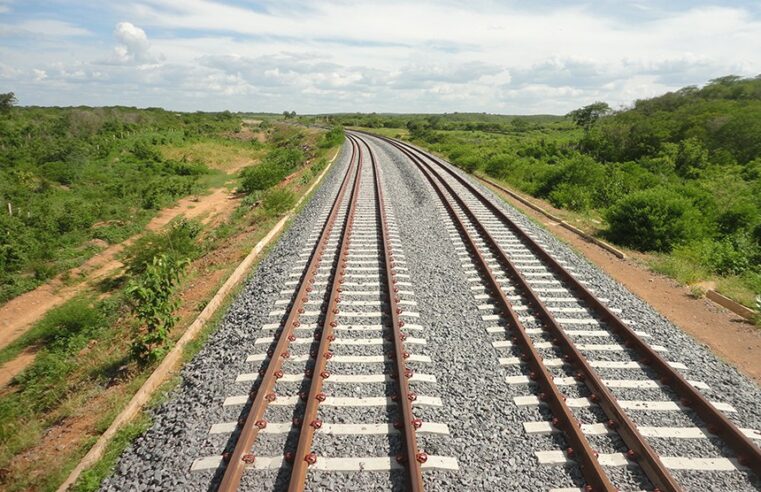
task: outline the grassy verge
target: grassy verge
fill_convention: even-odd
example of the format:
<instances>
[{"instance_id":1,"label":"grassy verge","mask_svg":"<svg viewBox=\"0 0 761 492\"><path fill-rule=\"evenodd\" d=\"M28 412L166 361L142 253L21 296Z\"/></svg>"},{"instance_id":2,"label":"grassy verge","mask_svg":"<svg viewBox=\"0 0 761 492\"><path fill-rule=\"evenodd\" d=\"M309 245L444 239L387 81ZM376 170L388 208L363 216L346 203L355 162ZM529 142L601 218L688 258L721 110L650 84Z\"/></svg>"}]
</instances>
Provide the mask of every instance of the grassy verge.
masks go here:
<instances>
[{"instance_id":1,"label":"grassy verge","mask_svg":"<svg viewBox=\"0 0 761 492\"><path fill-rule=\"evenodd\" d=\"M259 133L248 130L241 139L242 119L229 114L201 114L185 115L156 110L138 110L126 108L18 108L0 124L0 161L8 164L0 167L0 198L4 206L0 218L0 230L8 231L0 239L0 303L6 302L81 264L108 245L118 243L139 232L161 209L171 206L180 198L207 193L209 189L223 186L241 167L252 163L260 157L267 146L257 140Z\"/></svg>"}]
</instances>

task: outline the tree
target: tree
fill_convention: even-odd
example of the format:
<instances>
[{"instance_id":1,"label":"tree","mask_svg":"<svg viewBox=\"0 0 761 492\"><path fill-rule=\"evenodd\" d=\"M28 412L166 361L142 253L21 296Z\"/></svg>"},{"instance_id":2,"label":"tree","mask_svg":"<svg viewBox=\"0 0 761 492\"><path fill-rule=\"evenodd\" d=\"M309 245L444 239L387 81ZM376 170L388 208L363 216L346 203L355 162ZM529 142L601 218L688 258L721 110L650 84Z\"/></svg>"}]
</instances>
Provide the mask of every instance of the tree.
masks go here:
<instances>
[{"instance_id":1,"label":"tree","mask_svg":"<svg viewBox=\"0 0 761 492\"><path fill-rule=\"evenodd\" d=\"M13 107L17 102L14 92L4 93L0 94L0 113L5 114L10 112Z\"/></svg>"},{"instance_id":2,"label":"tree","mask_svg":"<svg viewBox=\"0 0 761 492\"><path fill-rule=\"evenodd\" d=\"M675 161L676 173L683 177L694 179L699 177L701 170L707 166L708 162L708 152L699 140L693 137L689 137L678 144L678 149Z\"/></svg>"},{"instance_id":3,"label":"tree","mask_svg":"<svg viewBox=\"0 0 761 492\"><path fill-rule=\"evenodd\" d=\"M529 126L529 122L527 120L519 118L515 118L511 120L511 124L514 130L519 132L523 132L527 130Z\"/></svg>"},{"instance_id":4,"label":"tree","mask_svg":"<svg viewBox=\"0 0 761 492\"><path fill-rule=\"evenodd\" d=\"M597 101L592 104L583 107L570 112L566 116L570 117L577 126L584 128L587 133L598 119L603 116L610 114L612 111L609 105L604 102Z\"/></svg>"}]
</instances>

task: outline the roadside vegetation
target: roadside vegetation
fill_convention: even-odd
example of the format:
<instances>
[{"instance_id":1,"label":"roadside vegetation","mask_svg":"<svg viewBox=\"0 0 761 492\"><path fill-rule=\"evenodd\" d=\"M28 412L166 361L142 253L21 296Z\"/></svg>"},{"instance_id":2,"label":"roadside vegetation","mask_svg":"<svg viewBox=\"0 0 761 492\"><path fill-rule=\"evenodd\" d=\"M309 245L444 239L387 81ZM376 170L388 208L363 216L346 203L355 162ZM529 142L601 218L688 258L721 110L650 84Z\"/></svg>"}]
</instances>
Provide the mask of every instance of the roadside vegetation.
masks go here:
<instances>
[{"instance_id":1,"label":"roadside vegetation","mask_svg":"<svg viewBox=\"0 0 761 492\"><path fill-rule=\"evenodd\" d=\"M225 179L224 173L211 168L203 161L184 158L165 158L160 149L164 147L180 147L192 142L227 140L223 133L240 130L240 118L228 113L174 113L159 109L111 108L10 108L0 116L0 232L0 304L81 263L106 245L120 242L140 231L157 211L184 196L203 193L209 186Z\"/></svg>"},{"instance_id":2,"label":"roadside vegetation","mask_svg":"<svg viewBox=\"0 0 761 492\"><path fill-rule=\"evenodd\" d=\"M157 110L137 110L130 108L11 108L3 124L19 137L13 151L4 132L2 153L20 156L11 166L0 168L2 198L13 202L13 214L2 213L0 252L20 261L3 265L4 296L9 297L82 260L87 253L80 253L93 238L106 240L99 230L110 227L107 240L114 243L140 232L153 212L179 197L228 182L238 191L237 206L230 214L208 223L179 217L160 230L143 232L122 254L123 269L55 309L9 346L0 351L0 364L11 361L24 351L34 351L34 361L0 391L0 490L54 490L122 408L250 249L293 204L323 169L344 137L340 129L331 132L278 123L279 118L253 120L230 114L178 114ZM106 459L84 475L75 490L95 490L123 448L149 424L144 415L119 434ZM76 158L67 153L58 166L63 174L76 170L65 186L46 173L45 146L35 139L62 146L70 141L83 150ZM79 217L84 209L91 213L66 233L43 224L52 217ZM258 166L273 166L276 178L247 188L246 181ZM52 272L25 285L18 278L33 277L33 264L47 258ZM65 132L48 136L48 125L64 121ZM97 116L99 129L85 132L79 126ZM103 133L102 126L113 120L123 129ZM229 149L226 153L209 152L210 148ZM231 176L219 170L237 169Z\"/></svg>"},{"instance_id":3,"label":"roadside vegetation","mask_svg":"<svg viewBox=\"0 0 761 492\"><path fill-rule=\"evenodd\" d=\"M702 88L689 87L651 99L637 101L631 108L615 112L601 101L572 112L566 117L519 117L473 114L421 115L343 115L324 117L325 121L381 130L387 135L405 137L442 155L468 172L486 175L571 212L601 236L619 245L644 253L653 268L686 284L715 283L717 290L754 309L761 290L761 77L746 79L730 76L711 81Z\"/></svg>"}]
</instances>

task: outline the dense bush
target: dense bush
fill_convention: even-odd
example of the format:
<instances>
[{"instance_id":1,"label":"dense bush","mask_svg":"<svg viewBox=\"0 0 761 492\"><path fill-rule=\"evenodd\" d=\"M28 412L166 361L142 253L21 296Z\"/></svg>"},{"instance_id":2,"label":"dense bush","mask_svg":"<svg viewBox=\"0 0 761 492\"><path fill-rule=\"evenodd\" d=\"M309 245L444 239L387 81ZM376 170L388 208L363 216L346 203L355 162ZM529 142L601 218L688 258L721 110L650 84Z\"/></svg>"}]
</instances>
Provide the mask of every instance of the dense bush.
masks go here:
<instances>
[{"instance_id":1,"label":"dense bush","mask_svg":"<svg viewBox=\"0 0 761 492\"><path fill-rule=\"evenodd\" d=\"M241 173L240 191L247 193L264 190L276 184L287 175L286 171L278 166L264 163L245 168Z\"/></svg>"},{"instance_id":2,"label":"dense bush","mask_svg":"<svg viewBox=\"0 0 761 492\"><path fill-rule=\"evenodd\" d=\"M632 109L601 120L582 141L583 147L602 160L609 161L637 160L641 158L658 154L666 144L672 143L680 145L680 173L686 177L695 177L692 173L706 166L709 162L727 164L731 161L743 164L761 156L761 77L745 79L730 76L714 80L701 89L690 87L655 98L637 101Z\"/></svg>"},{"instance_id":3,"label":"dense bush","mask_svg":"<svg viewBox=\"0 0 761 492\"><path fill-rule=\"evenodd\" d=\"M345 138L343 128L339 126L335 126L321 137L319 144L320 148L330 148L339 145L343 142Z\"/></svg>"},{"instance_id":4,"label":"dense bush","mask_svg":"<svg viewBox=\"0 0 761 492\"><path fill-rule=\"evenodd\" d=\"M241 181L240 190L246 193L265 190L275 185L298 168L304 161L305 157L303 151L296 147L283 147L274 149L265 156L259 164L245 168L241 173Z\"/></svg>"},{"instance_id":5,"label":"dense bush","mask_svg":"<svg viewBox=\"0 0 761 492\"><path fill-rule=\"evenodd\" d=\"M608 235L614 241L620 244L644 251L671 251L675 246L700 237L704 229L699 213L688 200L669 190L662 188L648 189L627 195L610 208L606 215L609 225Z\"/></svg>"},{"instance_id":6,"label":"dense bush","mask_svg":"<svg viewBox=\"0 0 761 492\"><path fill-rule=\"evenodd\" d=\"M171 257L177 260L194 259L200 251L200 246L197 239L203 227L198 221L181 218L172 221L164 230L156 232L149 232L139 238L126 249L124 262L128 273L133 276L142 274L152 262L154 258L163 255Z\"/></svg>"}]
</instances>

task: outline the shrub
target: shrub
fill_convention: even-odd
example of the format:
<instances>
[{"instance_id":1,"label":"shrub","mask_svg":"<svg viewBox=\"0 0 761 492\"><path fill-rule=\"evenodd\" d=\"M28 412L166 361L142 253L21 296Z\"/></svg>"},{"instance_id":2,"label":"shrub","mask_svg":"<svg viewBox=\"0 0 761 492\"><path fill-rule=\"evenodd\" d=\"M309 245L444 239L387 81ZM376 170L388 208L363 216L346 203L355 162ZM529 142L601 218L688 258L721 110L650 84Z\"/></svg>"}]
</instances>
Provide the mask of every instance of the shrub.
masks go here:
<instances>
[{"instance_id":1,"label":"shrub","mask_svg":"<svg viewBox=\"0 0 761 492\"><path fill-rule=\"evenodd\" d=\"M330 130L323 135L319 143L319 147L324 148L328 148L336 146L341 144L344 140L344 133L343 128L339 126L335 126Z\"/></svg>"},{"instance_id":2,"label":"shrub","mask_svg":"<svg viewBox=\"0 0 761 492\"><path fill-rule=\"evenodd\" d=\"M202 229L202 225L197 221L181 218L172 221L163 231L148 233L136 240L132 245L127 248L124 261L128 273L133 276L143 274L156 256L167 255L177 260L192 259L197 255L200 249L197 239Z\"/></svg>"},{"instance_id":3,"label":"shrub","mask_svg":"<svg viewBox=\"0 0 761 492\"><path fill-rule=\"evenodd\" d=\"M166 169L172 174L180 176L196 176L205 174L209 174L210 170L206 165L200 162L175 161L171 160L164 163Z\"/></svg>"},{"instance_id":4,"label":"shrub","mask_svg":"<svg viewBox=\"0 0 761 492\"><path fill-rule=\"evenodd\" d=\"M150 146L144 142L136 142L131 149L131 153L137 158L141 160L151 161L156 162L161 162L162 158L161 154L154 148Z\"/></svg>"},{"instance_id":5,"label":"shrub","mask_svg":"<svg viewBox=\"0 0 761 492\"><path fill-rule=\"evenodd\" d=\"M275 188L266 192L262 199L262 206L269 216L278 216L288 211L295 204L296 200L295 194L286 189Z\"/></svg>"},{"instance_id":6,"label":"shrub","mask_svg":"<svg viewBox=\"0 0 761 492\"><path fill-rule=\"evenodd\" d=\"M721 233L728 235L741 230L747 230L753 228L758 220L758 218L761 214L758 208L749 202L739 202L726 209L718 215L717 220L718 228Z\"/></svg>"},{"instance_id":7,"label":"shrub","mask_svg":"<svg viewBox=\"0 0 761 492\"><path fill-rule=\"evenodd\" d=\"M560 183L549 195L549 200L554 206L579 211L586 210L592 207L593 201L592 194L590 190L584 186L567 183Z\"/></svg>"},{"instance_id":8,"label":"shrub","mask_svg":"<svg viewBox=\"0 0 761 492\"><path fill-rule=\"evenodd\" d=\"M178 319L172 314L179 304L173 297L174 291L189 261L178 260L166 254L162 254L153 258L151 262L141 276L131 281L126 290L127 297L134 313L141 324L140 331L132 346L132 354L140 363L149 363L159 359L165 353L169 332Z\"/></svg>"},{"instance_id":9,"label":"shrub","mask_svg":"<svg viewBox=\"0 0 761 492\"><path fill-rule=\"evenodd\" d=\"M710 266L713 271L721 275L738 275L748 270L757 254L757 250L752 243L750 237L744 234L738 234L726 237L719 241L713 242L708 255L706 255L705 260L706 264Z\"/></svg>"},{"instance_id":10,"label":"shrub","mask_svg":"<svg viewBox=\"0 0 761 492\"><path fill-rule=\"evenodd\" d=\"M105 318L100 310L92 305L92 301L85 298L76 298L50 311L39 323L35 330L41 334L36 343L47 345L52 344L58 347L63 347L79 344L74 340L81 337L88 339L92 331L103 324Z\"/></svg>"},{"instance_id":11,"label":"shrub","mask_svg":"<svg viewBox=\"0 0 761 492\"><path fill-rule=\"evenodd\" d=\"M643 251L670 251L676 246L699 236L704 228L697 211L688 200L667 189L659 188L635 192L626 196L612 206L605 215L609 224L608 235L614 242Z\"/></svg>"},{"instance_id":12,"label":"shrub","mask_svg":"<svg viewBox=\"0 0 761 492\"><path fill-rule=\"evenodd\" d=\"M757 246L761 248L761 224L758 224L753 230L751 236L755 242L756 242Z\"/></svg>"},{"instance_id":13,"label":"shrub","mask_svg":"<svg viewBox=\"0 0 761 492\"><path fill-rule=\"evenodd\" d=\"M701 170L707 166L708 162L708 152L699 140L695 138L688 138L679 143L678 149L675 161L676 168L676 172L680 175L686 178L697 178L700 174Z\"/></svg>"},{"instance_id":14,"label":"shrub","mask_svg":"<svg viewBox=\"0 0 761 492\"><path fill-rule=\"evenodd\" d=\"M304 155L302 151L296 148L287 148L276 148L266 155L258 165L252 166L245 169L241 172L241 191L248 193L264 190L278 183L302 164L304 160Z\"/></svg>"},{"instance_id":15,"label":"shrub","mask_svg":"<svg viewBox=\"0 0 761 492\"><path fill-rule=\"evenodd\" d=\"M761 179L761 158L756 158L756 159L746 164L741 172L743 179L747 181L753 181Z\"/></svg>"},{"instance_id":16,"label":"shrub","mask_svg":"<svg viewBox=\"0 0 761 492\"><path fill-rule=\"evenodd\" d=\"M287 175L282 170L271 164L262 163L257 165L245 168L241 173L241 180L240 191L247 193L264 190L276 184Z\"/></svg>"},{"instance_id":17,"label":"shrub","mask_svg":"<svg viewBox=\"0 0 761 492\"><path fill-rule=\"evenodd\" d=\"M498 155L492 157L487 160L484 169L488 175L499 179L505 179L509 176L512 166L515 161L515 157L510 155Z\"/></svg>"}]
</instances>

